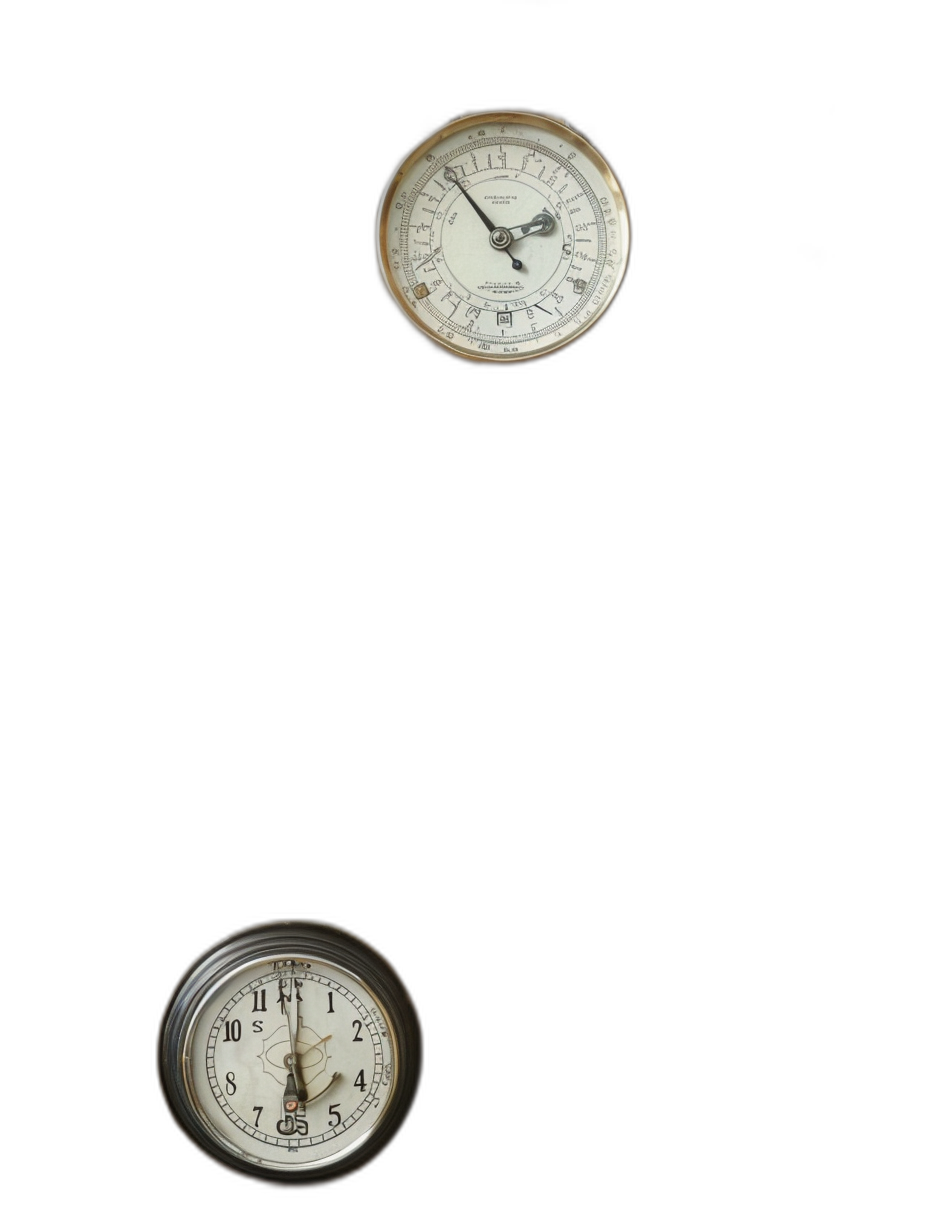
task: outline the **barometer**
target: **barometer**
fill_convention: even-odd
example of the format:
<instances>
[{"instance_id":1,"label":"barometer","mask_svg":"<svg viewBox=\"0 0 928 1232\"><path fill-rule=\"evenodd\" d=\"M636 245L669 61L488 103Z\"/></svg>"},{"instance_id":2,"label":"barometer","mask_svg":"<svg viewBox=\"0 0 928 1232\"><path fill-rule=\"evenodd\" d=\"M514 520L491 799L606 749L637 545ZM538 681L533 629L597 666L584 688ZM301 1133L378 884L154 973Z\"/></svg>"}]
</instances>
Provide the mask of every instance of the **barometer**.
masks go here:
<instances>
[{"instance_id":1,"label":"barometer","mask_svg":"<svg viewBox=\"0 0 928 1232\"><path fill-rule=\"evenodd\" d=\"M364 1162L384 1146L402 1122L415 1092L420 1064L420 1037L415 1009L397 975L384 959L360 939L323 924L285 922L256 927L230 937L201 957L183 978L169 1004L162 1026L160 1062L162 1085L173 1112L186 1132L211 1155L248 1173L277 1180L306 1181L328 1178Z\"/></svg>"},{"instance_id":2,"label":"barometer","mask_svg":"<svg viewBox=\"0 0 928 1232\"><path fill-rule=\"evenodd\" d=\"M544 354L573 340L601 316L621 285L629 252L629 221L626 202L616 176L598 150L564 122L539 113L480 113L457 119L424 141L403 161L387 189L380 210L379 239L382 270L389 289L410 318L433 339L462 356L500 361L517 360Z\"/></svg>"}]
</instances>

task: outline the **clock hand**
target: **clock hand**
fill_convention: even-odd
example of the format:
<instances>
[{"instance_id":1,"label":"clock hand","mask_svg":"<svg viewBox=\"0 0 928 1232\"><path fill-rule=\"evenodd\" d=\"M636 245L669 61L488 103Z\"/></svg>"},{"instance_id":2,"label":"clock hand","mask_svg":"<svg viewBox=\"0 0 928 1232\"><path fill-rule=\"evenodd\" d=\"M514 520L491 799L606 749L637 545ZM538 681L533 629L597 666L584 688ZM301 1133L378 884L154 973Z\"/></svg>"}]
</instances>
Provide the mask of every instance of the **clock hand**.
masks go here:
<instances>
[{"instance_id":1,"label":"clock hand","mask_svg":"<svg viewBox=\"0 0 928 1232\"><path fill-rule=\"evenodd\" d=\"M325 1037L321 1038L314 1043L308 1045L306 1052L310 1051L314 1049L318 1049L320 1045L333 1038L331 1033Z\"/></svg>"},{"instance_id":2,"label":"clock hand","mask_svg":"<svg viewBox=\"0 0 928 1232\"><path fill-rule=\"evenodd\" d=\"M307 1103L312 1102L317 1099L326 1091L330 1088L333 1082L340 1077L340 1072L333 1072L328 1083L319 1091L303 1102Z\"/></svg>"},{"instance_id":3,"label":"clock hand","mask_svg":"<svg viewBox=\"0 0 928 1232\"><path fill-rule=\"evenodd\" d=\"M444 178L457 186L481 219L489 231L493 231L496 227L493 223L482 209L474 200L460 182L458 175L451 167L445 167L443 174Z\"/></svg>"},{"instance_id":4,"label":"clock hand","mask_svg":"<svg viewBox=\"0 0 928 1232\"><path fill-rule=\"evenodd\" d=\"M553 230L555 221L552 215L545 211L533 217L530 223L508 228L513 241L520 239L528 235L538 233L547 234Z\"/></svg>"},{"instance_id":5,"label":"clock hand","mask_svg":"<svg viewBox=\"0 0 928 1232\"><path fill-rule=\"evenodd\" d=\"M493 244L492 236L499 236L503 234L502 229L497 228L482 209L461 184L456 172L451 167L446 167L443 172L444 178L458 187L460 191L479 216L491 234L491 245L500 251L505 251L512 263L512 268L517 270L522 268L522 262L508 253L508 244Z\"/></svg>"},{"instance_id":6,"label":"clock hand","mask_svg":"<svg viewBox=\"0 0 928 1232\"><path fill-rule=\"evenodd\" d=\"M289 1112L290 1110L288 1097L295 1096L297 1100L301 1102L305 1100L306 1092L303 1086L299 1068L299 1060L296 1048L295 1039L287 1002L282 1000L287 1024L290 1043L290 1052L285 1060L290 1071L287 1082L285 1093L285 1106ZM295 981L291 977L291 995L296 992ZM296 1010L297 1016L297 1035L299 1028L299 1013L297 1004ZM291 1084L293 1088L291 1093Z\"/></svg>"},{"instance_id":7,"label":"clock hand","mask_svg":"<svg viewBox=\"0 0 928 1232\"><path fill-rule=\"evenodd\" d=\"M315 1100L331 1086L335 1079L341 1075L337 1072L333 1072L323 1088L310 1097L308 1091L302 1087L298 1088L298 1068L297 1055L294 1051L284 1059L289 1069L284 1096L284 1108L286 1112L291 1113L295 1112L300 1104L305 1105ZM318 1050L322 1051L320 1046L332 1038L331 1034L320 1039L309 1047L306 1051Z\"/></svg>"}]
</instances>

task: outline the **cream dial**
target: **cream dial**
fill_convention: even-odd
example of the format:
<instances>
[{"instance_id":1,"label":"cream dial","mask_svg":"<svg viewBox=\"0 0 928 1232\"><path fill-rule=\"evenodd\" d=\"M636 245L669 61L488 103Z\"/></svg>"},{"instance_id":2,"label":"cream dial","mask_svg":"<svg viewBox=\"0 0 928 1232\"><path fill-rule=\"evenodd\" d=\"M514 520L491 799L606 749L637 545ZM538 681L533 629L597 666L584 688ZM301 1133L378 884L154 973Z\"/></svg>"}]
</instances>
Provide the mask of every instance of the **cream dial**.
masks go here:
<instances>
[{"instance_id":1,"label":"cream dial","mask_svg":"<svg viewBox=\"0 0 928 1232\"><path fill-rule=\"evenodd\" d=\"M424 142L403 161L384 197L380 217L380 256L388 287L410 317L435 340L461 355L492 360L516 360L545 353L569 342L600 317L620 286L628 259L629 225L626 203L615 175L595 148L565 124L545 116L522 113L489 113L460 118Z\"/></svg>"}]
</instances>

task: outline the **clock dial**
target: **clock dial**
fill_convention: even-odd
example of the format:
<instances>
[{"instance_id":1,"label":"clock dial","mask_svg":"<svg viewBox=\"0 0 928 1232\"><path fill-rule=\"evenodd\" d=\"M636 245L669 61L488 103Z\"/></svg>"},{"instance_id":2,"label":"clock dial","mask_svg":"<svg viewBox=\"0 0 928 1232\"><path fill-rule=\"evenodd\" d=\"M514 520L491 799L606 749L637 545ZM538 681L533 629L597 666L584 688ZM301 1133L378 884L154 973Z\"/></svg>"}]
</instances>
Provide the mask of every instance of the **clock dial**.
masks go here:
<instances>
[{"instance_id":1,"label":"clock dial","mask_svg":"<svg viewBox=\"0 0 928 1232\"><path fill-rule=\"evenodd\" d=\"M381 1007L368 989L331 964L296 959L249 965L220 987L206 1005L190 1041L189 1054L201 1061L190 1066L189 1079L199 1106L219 1132L238 1142L242 1149L281 1167L326 1159L347 1148L370 1129L391 1098L394 1061L391 1030Z\"/></svg>"},{"instance_id":2,"label":"clock dial","mask_svg":"<svg viewBox=\"0 0 928 1232\"><path fill-rule=\"evenodd\" d=\"M403 161L383 200L380 218L380 260L389 289L410 317L436 341L463 356L493 360L515 360L543 354L573 340L603 313L622 281L629 254L629 222L625 200L615 175L595 148L565 124L545 116L523 113L487 113L460 118L427 140Z\"/></svg>"},{"instance_id":3,"label":"clock dial","mask_svg":"<svg viewBox=\"0 0 928 1232\"><path fill-rule=\"evenodd\" d=\"M184 1128L211 1153L244 1170L279 1179L318 1179L357 1165L379 1149L399 1124L412 1099L418 1074L419 1042L414 1010L396 975L379 956L355 938L323 925L271 925L236 936L206 956L183 981L166 1016L162 1042L162 1077L166 1093Z\"/></svg>"}]
</instances>

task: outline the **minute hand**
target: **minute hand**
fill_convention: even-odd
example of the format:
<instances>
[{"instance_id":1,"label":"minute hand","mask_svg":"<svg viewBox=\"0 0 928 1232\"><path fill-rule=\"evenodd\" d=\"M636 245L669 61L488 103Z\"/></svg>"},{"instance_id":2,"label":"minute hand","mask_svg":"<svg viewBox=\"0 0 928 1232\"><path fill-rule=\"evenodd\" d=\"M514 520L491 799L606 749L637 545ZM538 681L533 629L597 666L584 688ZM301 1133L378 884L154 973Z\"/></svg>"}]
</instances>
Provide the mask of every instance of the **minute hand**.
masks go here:
<instances>
[{"instance_id":1,"label":"minute hand","mask_svg":"<svg viewBox=\"0 0 928 1232\"><path fill-rule=\"evenodd\" d=\"M290 1044L289 1065L290 1074L294 1080L297 1097L301 1102L305 1100L306 1092L303 1086L302 1076L300 1072L300 1062L296 1047L296 1043L299 1033L299 1002L297 1001L296 1010L297 1030L295 1035L291 1022L289 1011L284 1003L281 1003L285 1013ZM295 979L291 979L291 998L294 992L299 996L298 990ZM283 984L281 980L281 991Z\"/></svg>"},{"instance_id":2,"label":"minute hand","mask_svg":"<svg viewBox=\"0 0 928 1232\"><path fill-rule=\"evenodd\" d=\"M483 222L489 231L496 230L495 225L477 203L473 199L461 183L455 171L450 168L445 168L444 173L444 178L455 184L471 205Z\"/></svg>"},{"instance_id":3,"label":"minute hand","mask_svg":"<svg viewBox=\"0 0 928 1232\"><path fill-rule=\"evenodd\" d=\"M497 230L495 225L462 185L455 171L447 166L443 173L445 179L456 185L491 233ZM512 256L507 247L496 250L505 252L512 262L512 269L522 269L522 262Z\"/></svg>"}]
</instances>

